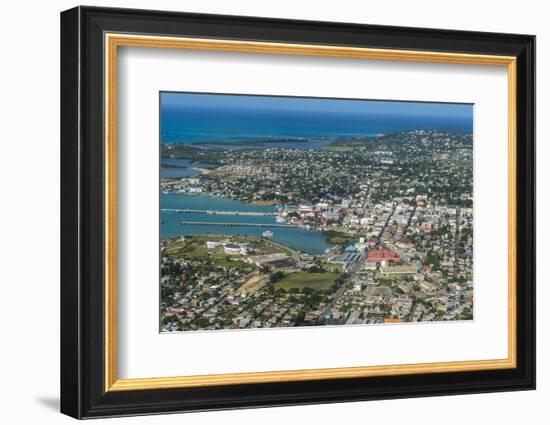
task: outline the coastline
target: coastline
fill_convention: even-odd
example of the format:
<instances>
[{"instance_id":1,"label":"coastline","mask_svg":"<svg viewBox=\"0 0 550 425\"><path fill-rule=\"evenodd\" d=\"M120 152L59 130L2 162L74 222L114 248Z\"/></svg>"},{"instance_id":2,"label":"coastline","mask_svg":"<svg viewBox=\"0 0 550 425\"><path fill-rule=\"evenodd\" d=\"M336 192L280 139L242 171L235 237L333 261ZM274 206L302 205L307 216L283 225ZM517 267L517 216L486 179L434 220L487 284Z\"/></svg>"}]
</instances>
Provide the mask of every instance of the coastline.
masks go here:
<instances>
[{"instance_id":1,"label":"coastline","mask_svg":"<svg viewBox=\"0 0 550 425\"><path fill-rule=\"evenodd\" d=\"M237 234L217 233L205 233L207 234L185 235L174 236L164 237L160 237L160 241L170 241L174 242L181 238L205 237L206 236L213 239L224 239L222 238L231 239L240 238L247 239L258 242L268 243L279 249L289 251L291 255L304 254L302 251L298 250L286 245L279 243L267 238L250 235Z\"/></svg>"}]
</instances>

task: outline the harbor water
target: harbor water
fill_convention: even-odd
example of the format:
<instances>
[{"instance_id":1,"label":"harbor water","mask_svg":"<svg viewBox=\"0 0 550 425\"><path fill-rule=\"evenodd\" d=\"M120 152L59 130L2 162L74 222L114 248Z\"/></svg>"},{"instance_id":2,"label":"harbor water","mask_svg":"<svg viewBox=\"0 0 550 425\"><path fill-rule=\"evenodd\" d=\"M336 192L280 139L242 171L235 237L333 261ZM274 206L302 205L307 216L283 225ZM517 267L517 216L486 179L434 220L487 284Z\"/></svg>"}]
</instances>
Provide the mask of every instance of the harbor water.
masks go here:
<instances>
[{"instance_id":1,"label":"harbor water","mask_svg":"<svg viewBox=\"0 0 550 425\"><path fill-rule=\"evenodd\" d=\"M262 237L262 233L269 231L273 232L272 240L283 245L312 254L322 254L330 246L323 233L293 226L281 227L281 223L276 223L276 215L256 215L218 214L202 212L184 213L176 212L172 210L188 210L238 212L275 213L278 209L274 206L253 205L225 198L209 196L168 193L162 193L161 198L161 237L170 237L184 235L213 234L235 234ZM199 225L181 225L183 221L202 223ZM219 222L235 224L230 226L218 226L214 224ZM261 227L248 226L245 224L261 224Z\"/></svg>"}]
</instances>

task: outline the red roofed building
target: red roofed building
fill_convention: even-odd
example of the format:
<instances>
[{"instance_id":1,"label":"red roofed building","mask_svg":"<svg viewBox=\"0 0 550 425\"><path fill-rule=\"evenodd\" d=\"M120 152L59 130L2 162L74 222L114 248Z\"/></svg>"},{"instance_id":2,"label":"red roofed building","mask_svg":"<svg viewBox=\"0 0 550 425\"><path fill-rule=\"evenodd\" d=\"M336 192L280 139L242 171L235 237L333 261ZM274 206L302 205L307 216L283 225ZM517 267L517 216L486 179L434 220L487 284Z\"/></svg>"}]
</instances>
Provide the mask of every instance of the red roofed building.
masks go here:
<instances>
[{"instance_id":1,"label":"red roofed building","mask_svg":"<svg viewBox=\"0 0 550 425\"><path fill-rule=\"evenodd\" d=\"M382 248L376 248L369 251L367 261L374 263L380 263L385 260L388 264L400 264L401 260L396 253L388 249Z\"/></svg>"}]
</instances>

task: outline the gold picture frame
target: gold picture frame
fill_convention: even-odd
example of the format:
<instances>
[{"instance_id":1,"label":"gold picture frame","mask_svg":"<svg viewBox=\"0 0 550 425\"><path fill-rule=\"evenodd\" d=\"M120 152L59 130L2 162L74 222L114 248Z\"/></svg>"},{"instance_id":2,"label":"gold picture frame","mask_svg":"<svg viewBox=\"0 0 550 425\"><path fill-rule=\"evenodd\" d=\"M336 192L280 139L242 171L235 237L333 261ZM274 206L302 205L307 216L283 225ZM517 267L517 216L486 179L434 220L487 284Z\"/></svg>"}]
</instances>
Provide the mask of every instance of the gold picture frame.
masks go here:
<instances>
[{"instance_id":1,"label":"gold picture frame","mask_svg":"<svg viewBox=\"0 0 550 425\"><path fill-rule=\"evenodd\" d=\"M277 382L405 375L424 373L459 372L516 368L516 360L516 193L516 57L504 56L437 52L291 44L175 37L170 37L106 33L105 38L105 65L106 83L105 87L106 111L105 145L106 159L105 200L106 209L105 225L105 295L105 391L127 391ZM135 47L180 49L250 53L351 58L362 60L383 60L495 66L506 67L508 75L508 233L508 358L502 359L355 367L261 372L188 376L117 379L116 368L117 359L116 350L116 177L116 139L117 53L119 47Z\"/></svg>"}]
</instances>

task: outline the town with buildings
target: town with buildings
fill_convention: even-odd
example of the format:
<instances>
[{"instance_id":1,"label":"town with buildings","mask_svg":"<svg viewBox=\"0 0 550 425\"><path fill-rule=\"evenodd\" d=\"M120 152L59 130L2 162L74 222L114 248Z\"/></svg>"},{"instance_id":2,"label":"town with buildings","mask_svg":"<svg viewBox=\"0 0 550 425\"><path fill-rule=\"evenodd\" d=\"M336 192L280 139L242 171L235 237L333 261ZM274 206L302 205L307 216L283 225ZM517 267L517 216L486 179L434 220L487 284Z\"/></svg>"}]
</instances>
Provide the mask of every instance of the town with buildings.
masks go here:
<instances>
[{"instance_id":1,"label":"town with buildings","mask_svg":"<svg viewBox=\"0 0 550 425\"><path fill-rule=\"evenodd\" d=\"M185 159L210 165L192 176L161 179L161 192L168 196L202 196L226 199L247 205L265 207L260 211L231 211L171 209L170 213L182 228L181 234L161 237L161 331L211 330L331 325L348 325L463 320L473 320L473 161L472 134L452 131L415 130L365 136L328 138L317 148L289 148L287 142L279 148L273 139L268 147L252 146L230 149L171 144L162 145L161 155L166 158ZM278 240L278 232L310 232L326 241L326 250L301 249ZM201 223L185 219L188 213L215 216L201 234ZM256 233L226 231L233 227L255 229ZM225 216L239 216L241 222L229 221ZM185 233L186 226L194 226L194 233Z\"/></svg>"}]
</instances>

